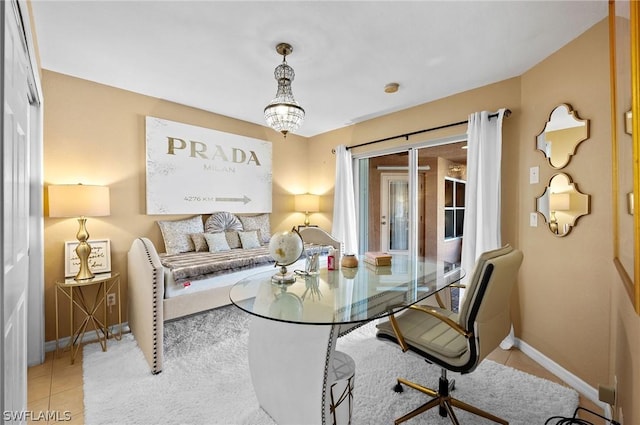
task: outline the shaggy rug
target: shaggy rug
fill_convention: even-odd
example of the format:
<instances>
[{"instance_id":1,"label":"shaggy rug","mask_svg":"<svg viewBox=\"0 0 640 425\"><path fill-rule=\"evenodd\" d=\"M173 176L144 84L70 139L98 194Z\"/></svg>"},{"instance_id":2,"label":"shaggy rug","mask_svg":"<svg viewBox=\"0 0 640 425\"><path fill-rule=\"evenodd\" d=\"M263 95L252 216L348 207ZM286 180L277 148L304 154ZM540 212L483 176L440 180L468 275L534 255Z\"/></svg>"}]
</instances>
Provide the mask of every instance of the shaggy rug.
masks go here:
<instances>
[{"instance_id":1,"label":"shaggy rug","mask_svg":"<svg viewBox=\"0 0 640 425\"><path fill-rule=\"evenodd\" d=\"M142 353L131 334L124 335L121 341L109 343L108 352L102 352L98 343L85 346L83 361L85 424L225 424L270 425L274 423L259 406L253 392L247 364L247 349L249 316L232 305L165 324L165 360L163 373L152 375ZM410 388L399 394L391 390L398 376L436 387L440 369L375 338L375 325L371 323L338 340L338 349L350 355L356 364L353 424L387 424L426 401L425 396ZM456 381L455 397L493 413L516 425L543 424L551 415L571 416L578 404L578 394L574 390L493 362L486 359L472 374L449 373ZM434 409L411 420L406 424L450 424L449 418L441 418ZM459 421L465 424L490 424L486 420L456 409Z\"/></svg>"}]
</instances>

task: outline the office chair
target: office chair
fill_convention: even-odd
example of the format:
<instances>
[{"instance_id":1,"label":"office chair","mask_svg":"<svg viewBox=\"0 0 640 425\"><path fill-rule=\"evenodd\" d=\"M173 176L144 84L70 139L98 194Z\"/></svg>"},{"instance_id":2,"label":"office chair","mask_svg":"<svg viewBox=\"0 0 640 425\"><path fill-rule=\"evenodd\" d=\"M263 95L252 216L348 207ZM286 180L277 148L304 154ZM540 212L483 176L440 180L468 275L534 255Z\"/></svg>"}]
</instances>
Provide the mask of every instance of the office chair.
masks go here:
<instances>
[{"instance_id":1,"label":"office chair","mask_svg":"<svg viewBox=\"0 0 640 425\"><path fill-rule=\"evenodd\" d=\"M448 416L455 425L459 424L454 412L453 406L502 424L508 424L508 422L494 415L454 398L449 395L455 384L447 378L447 370L463 373L472 372L488 354L492 352L509 333L511 325L510 314L510 297L523 257L522 252L507 245L501 248L483 253L478 259L468 281L464 301L458 314L442 308L414 305L398 314L389 316L389 320L378 324L377 337L399 345L404 352L410 351L441 367L441 375L437 391L399 377L395 388L396 392L402 392L402 384L433 397L426 403L396 420L394 424L399 424L412 418L417 415L437 406L441 417Z\"/></svg>"}]
</instances>

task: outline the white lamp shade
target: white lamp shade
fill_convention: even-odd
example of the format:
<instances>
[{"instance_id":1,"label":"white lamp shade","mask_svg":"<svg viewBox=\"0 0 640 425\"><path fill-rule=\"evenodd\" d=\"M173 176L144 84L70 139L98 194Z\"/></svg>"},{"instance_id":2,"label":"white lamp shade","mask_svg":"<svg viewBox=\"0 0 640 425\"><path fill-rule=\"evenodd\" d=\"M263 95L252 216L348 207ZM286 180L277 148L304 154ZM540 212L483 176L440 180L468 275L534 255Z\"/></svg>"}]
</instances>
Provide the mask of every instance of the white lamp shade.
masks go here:
<instances>
[{"instance_id":1,"label":"white lamp shade","mask_svg":"<svg viewBox=\"0 0 640 425\"><path fill-rule=\"evenodd\" d=\"M109 188L105 186L85 185L78 184L74 185L50 185L48 188L49 217L75 217L86 216L93 217L110 215L110 205Z\"/></svg>"},{"instance_id":2,"label":"white lamp shade","mask_svg":"<svg viewBox=\"0 0 640 425\"><path fill-rule=\"evenodd\" d=\"M319 196L311 194L301 194L299 195L295 195L294 201L294 205L295 211L302 212L319 212Z\"/></svg>"},{"instance_id":3,"label":"white lamp shade","mask_svg":"<svg viewBox=\"0 0 640 425\"><path fill-rule=\"evenodd\" d=\"M552 193L550 201L550 211L565 211L570 210L570 194L566 193Z\"/></svg>"}]
</instances>

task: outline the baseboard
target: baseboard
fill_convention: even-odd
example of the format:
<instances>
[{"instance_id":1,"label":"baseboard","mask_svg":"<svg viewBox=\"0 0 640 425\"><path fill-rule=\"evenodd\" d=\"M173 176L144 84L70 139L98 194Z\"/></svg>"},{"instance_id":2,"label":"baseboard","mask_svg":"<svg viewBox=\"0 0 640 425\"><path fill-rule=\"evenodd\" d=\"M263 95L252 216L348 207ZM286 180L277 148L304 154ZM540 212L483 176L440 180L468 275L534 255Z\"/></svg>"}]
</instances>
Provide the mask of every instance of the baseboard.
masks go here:
<instances>
[{"instance_id":1,"label":"baseboard","mask_svg":"<svg viewBox=\"0 0 640 425\"><path fill-rule=\"evenodd\" d=\"M518 338L514 338L514 343L515 347L553 374L561 379L585 397L603 409L605 418L612 419L612 410L609 404L601 402L598 397L598 390L587 383L552 360L530 345Z\"/></svg>"},{"instance_id":2,"label":"baseboard","mask_svg":"<svg viewBox=\"0 0 640 425\"><path fill-rule=\"evenodd\" d=\"M98 341L98 339L95 332L93 331L87 331L80 342L83 344L87 343L96 342ZM46 341L44 346L45 352L55 351L56 347L56 340ZM59 348L61 349L68 346L71 337L63 337L58 340ZM122 334L126 333L131 332L127 322L122 322ZM109 327L109 332L113 334L117 333L119 329L119 325L115 324L110 326Z\"/></svg>"}]
</instances>

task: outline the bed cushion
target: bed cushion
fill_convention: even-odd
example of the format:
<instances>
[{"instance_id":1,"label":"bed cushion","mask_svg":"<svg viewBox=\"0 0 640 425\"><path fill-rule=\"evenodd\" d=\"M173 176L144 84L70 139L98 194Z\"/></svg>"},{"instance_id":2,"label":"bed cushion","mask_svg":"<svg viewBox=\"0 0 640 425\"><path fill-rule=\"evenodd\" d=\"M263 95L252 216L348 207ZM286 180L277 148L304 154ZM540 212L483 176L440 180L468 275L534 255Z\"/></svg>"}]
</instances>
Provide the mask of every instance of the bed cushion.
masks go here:
<instances>
[{"instance_id":1,"label":"bed cushion","mask_svg":"<svg viewBox=\"0 0 640 425\"><path fill-rule=\"evenodd\" d=\"M201 214L187 219L169 221L157 221L163 237L166 254L174 254L193 251L195 250L195 246L190 236L191 234L204 232L203 220Z\"/></svg>"},{"instance_id":2,"label":"bed cushion","mask_svg":"<svg viewBox=\"0 0 640 425\"><path fill-rule=\"evenodd\" d=\"M164 253L159 255L162 265L170 270L173 275L174 282L179 285L187 281L194 282L198 280L242 270L249 269L261 265L276 263L269 253L268 245L252 249L232 249L228 251L210 252L192 252L169 255ZM318 251L318 245L305 244L305 250ZM322 246L320 255L327 255L330 246Z\"/></svg>"},{"instance_id":3,"label":"bed cushion","mask_svg":"<svg viewBox=\"0 0 640 425\"><path fill-rule=\"evenodd\" d=\"M255 230L248 231L238 232L241 242L243 249L248 249L257 248L261 246L260 241L258 237L259 231Z\"/></svg>"},{"instance_id":4,"label":"bed cushion","mask_svg":"<svg viewBox=\"0 0 640 425\"><path fill-rule=\"evenodd\" d=\"M205 232L210 233L215 233L228 231L232 230L239 231L243 230L243 226L238 217L233 214L229 212L223 211L212 213L212 215L204 222Z\"/></svg>"},{"instance_id":5,"label":"bed cushion","mask_svg":"<svg viewBox=\"0 0 640 425\"><path fill-rule=\"evenodd\" d=\"M228 251L231 249L228 243L224 232L219 232L217 233L205 233L204 236L207 242L209 248L209 252L213 252Z\"/></svg>"},{"instance_id":6,"label":"bed cushion","mask_svg":"<svg viewBox=\"0 0 640 425\"><path fill-rule=\"evenodd\" d=\"M232 249L227 251L211 252L193 252L176 254L170 255L161 253L160 258L163 265L168 268L173 272L174 281L178 284L188 281L198 280L234 271L252 268L258 265L264 264L275 263L269 254L268 247L263 246L259 248L249 249Z\"/></svg>"},{"instance_id":7,"label":"bed cushion","mask_svg":"<svg viewBox=\"0 0 640 425\"><path fill-rule=\"evenodd\" d=\"M248 216L242 215L238 217L242 224L244 231L255 230L260 230L261 240L262 243L268 243L271 237L270 226L270 218L268 213L263 214Z\"/></svg>"}]
</instances>

